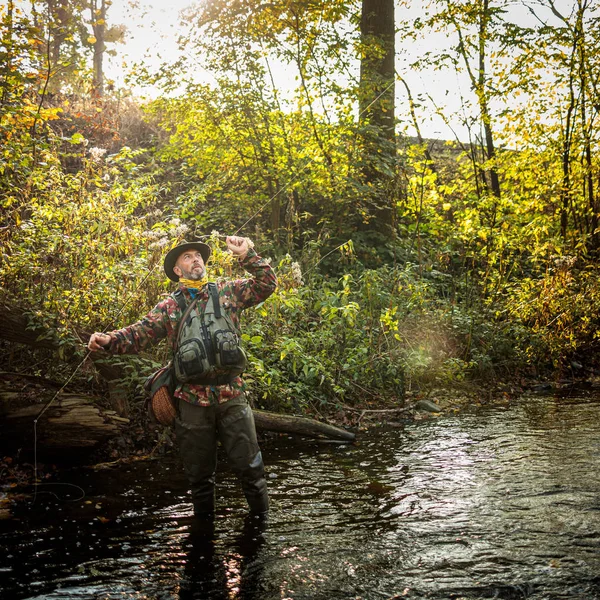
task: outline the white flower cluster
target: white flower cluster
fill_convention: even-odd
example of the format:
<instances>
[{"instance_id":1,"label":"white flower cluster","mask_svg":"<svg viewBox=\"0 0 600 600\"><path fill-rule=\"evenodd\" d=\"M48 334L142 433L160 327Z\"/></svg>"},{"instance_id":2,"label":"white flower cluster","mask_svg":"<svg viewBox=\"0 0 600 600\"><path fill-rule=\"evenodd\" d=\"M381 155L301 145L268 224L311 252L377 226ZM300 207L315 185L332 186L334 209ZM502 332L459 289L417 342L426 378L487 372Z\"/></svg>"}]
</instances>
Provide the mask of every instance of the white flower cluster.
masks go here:
<instances>
[{"instance_id":1,"label":"white flower cluster","mask_svg":"<svg viewBox=\"0 0 600 600\"><path fill-rule=\"evenodd\" d=\"M174 236L179 237L185 234L190 230L188 226L185 224L180 224L174 229L173 234Z\"/></svg>"},{"instance_id":2,"label":"white flower cluster","mask_svg":"<svg viewBox=\"0 0 600 600\"><path fill-rule=\"evenodd\" d=\"M94 147L90 148L89 153L91 160L95 162L100 162L101 160L107 152L107 149L105 149L97 147Z\"/></svg>"},{"instance_id":3,"label":"white flower cluster","mask_svg":"<svg viewBox=\"0 0 600 600\"><path fill-rule=\"evenodd\" d=\"M553 257L555 266L560 269L568 269L572 268L577 261L577 257L573 256L566 255L564 256Z\"/></svg>"},{"instance_id":4,"label":"white flower cluster","mask_svg":"<svg viewBox=\"0 0 600 600\"><path fill-rule=\"evenodd\" d=\"M175 228L168 232L159 229L143 231L142 235L148 239L155 240L147 246L151 249L156 248L163 248L168 245L170 239L180 238L190 231L188 225L181 223L180 219L174 218L168 222Z\"/></svg>"},{"instance_id":5,"label":"white flower cluster","mask_svg":"<svg viewBox=\"0 0 600 600\"><path fill-rule=\"evenodd\" d=\"M143 236L152 239L157 239L166 236L166 232L159 230L148 230L143 232Z\"/></svg>"},{"instance_id":6,"label":"white flower cluster","mask_svg":"<svg viewBox=\"0 0 600 600\"><path fill-rule=\"evenodd\" d=\"M291 267L292 280L296 286L300 286L304 284L301 268L298 262L292 262Z\"/></svg>"},{"instance_id":7,"label":"white flower cluster","mask_svg":"<svg viewBox=\"0 0 600 600\"><path fill-rule=\"evenodd\" d=\"M167 237L163 237L152 243L147 246L152 249L155 248L163 248L167 245L169 241Z\"/></svg>"}]
</instances>

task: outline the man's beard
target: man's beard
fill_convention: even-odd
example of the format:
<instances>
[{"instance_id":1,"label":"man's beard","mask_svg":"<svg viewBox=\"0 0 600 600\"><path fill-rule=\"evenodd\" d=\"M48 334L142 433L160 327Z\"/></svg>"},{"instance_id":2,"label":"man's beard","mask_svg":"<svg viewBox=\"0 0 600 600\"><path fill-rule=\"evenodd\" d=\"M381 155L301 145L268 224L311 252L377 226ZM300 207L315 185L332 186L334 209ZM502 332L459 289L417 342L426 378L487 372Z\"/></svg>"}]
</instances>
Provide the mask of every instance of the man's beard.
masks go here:
<instances>
[{"instance_id":1,"label":"man's beard","mask_svg":"<svg viewBox=\"0 0 600 600\"><path fill-rule=\"evenodd\" d=\"M202 268L201 270L193 268L191 271L186 271L182 269L182 278L194 281L198 281L204 278L206 274L206 269Z\"/></svg>"}]
</instances>

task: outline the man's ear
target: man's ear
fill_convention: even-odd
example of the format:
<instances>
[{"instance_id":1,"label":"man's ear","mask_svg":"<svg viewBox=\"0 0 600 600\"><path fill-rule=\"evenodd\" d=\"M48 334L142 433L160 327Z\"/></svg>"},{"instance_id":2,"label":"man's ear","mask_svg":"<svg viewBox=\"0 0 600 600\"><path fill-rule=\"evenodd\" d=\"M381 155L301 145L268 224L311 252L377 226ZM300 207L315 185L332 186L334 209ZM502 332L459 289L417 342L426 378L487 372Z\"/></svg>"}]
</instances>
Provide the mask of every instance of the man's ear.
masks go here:
<instances>
[{"instance_id":1,"label":"man's ear","mask_svg":"<svg viewBox=\"0 0 600 600\"><path fill-rule=\"evenodd\" d=\"M181 277L183 273L180 267L176 266L173 267L173 272L179 277Z\"/></svg>"}]
</instances>

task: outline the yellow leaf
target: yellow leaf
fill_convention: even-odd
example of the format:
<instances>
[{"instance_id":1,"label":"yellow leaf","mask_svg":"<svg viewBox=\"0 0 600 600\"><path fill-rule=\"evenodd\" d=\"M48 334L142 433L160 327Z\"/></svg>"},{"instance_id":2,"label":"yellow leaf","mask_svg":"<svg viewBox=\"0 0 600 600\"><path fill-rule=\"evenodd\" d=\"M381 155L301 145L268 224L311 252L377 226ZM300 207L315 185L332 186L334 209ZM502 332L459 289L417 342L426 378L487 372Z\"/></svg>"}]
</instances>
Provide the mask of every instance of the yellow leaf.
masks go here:
<instances>
[{"instance_id":1,"label":"yellow leaf","mask_svg":"<svg viewBox=\"0 0 600 600\"><path fill-rule=\"evenodd\" d=\"M95 42L97 41L95 36L89 36L87 39L88 43L93 44L97 43Z\"/></svg>"}]
</instances>

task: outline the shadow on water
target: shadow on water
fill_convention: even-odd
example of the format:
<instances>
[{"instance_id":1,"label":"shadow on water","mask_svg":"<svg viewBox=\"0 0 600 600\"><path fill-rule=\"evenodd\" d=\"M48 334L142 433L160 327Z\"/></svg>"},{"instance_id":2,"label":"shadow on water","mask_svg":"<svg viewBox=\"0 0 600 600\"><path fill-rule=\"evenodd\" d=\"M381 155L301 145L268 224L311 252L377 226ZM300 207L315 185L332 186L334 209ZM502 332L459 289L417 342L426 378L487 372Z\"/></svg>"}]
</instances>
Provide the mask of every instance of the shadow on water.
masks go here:
<instances>
[{"instance_id":1,"label":"shadow on water","mask_svg":"<svg viewBox=\"0 0 600 600\"><path fill-rule=\"evenodd\" d=\"M28 497L15 507L15 517L0 523L0 541L5 553L0 565L0 597L47 599L164 598L197 599L350 599L435 598L474 599L485 598L551 600L569 598L600 600L600 397L581 392L569 398L525 397L517 403L409 424L404 430L371 430L354 446L328 445L282 438L262 445L268 468L272 510L267 522L248 518L235 480L222 464L218 486L218 514L213 524L196 522L192 517L181 468L175 457L107 472L75 471L64 474L64 480L82 487L86 497L67 487L48 488L53 494L39 494L34 505Z\"/></svg>"}]
</instances>

